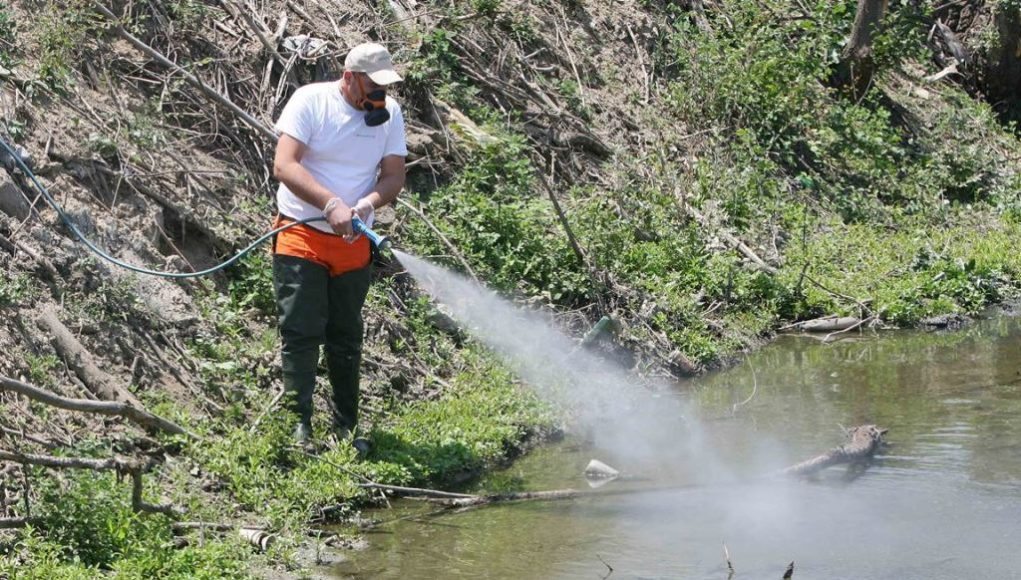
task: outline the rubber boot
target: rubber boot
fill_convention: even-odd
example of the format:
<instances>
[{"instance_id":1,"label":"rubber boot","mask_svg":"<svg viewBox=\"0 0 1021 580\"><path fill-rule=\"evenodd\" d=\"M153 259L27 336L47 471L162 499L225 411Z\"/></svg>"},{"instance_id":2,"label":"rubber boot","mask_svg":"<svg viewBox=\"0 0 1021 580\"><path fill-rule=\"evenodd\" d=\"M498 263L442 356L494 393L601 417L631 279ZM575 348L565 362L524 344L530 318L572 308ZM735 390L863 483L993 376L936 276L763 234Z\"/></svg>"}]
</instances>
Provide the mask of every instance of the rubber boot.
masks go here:
<instances>
[{"instance_id":1,"label":"rubber boot","mask_svg":"<svg viewBox=\"0 0 1021 580\"><path fill-rule=\"evenodd\" d=\"M367 267L329 278L329 317L326 328L326 356L332 393L335 428L353 431L357 427L359 410L361 349L363 336L363 322L361 313L371 278L371 268Z\"/></svg>"},{"instance_id":2,"label":"rubber boot","mask_svg":"<svg viewBox=\"0 0 1021 580\"><path fill-rule=\"evenodd\" d=\"M281 355L283 380L287 408L297 416L299 420L294 436L311 435L311 419L313 411L313 398L320 348L324 341L327 318L329 276L325 267L310 261L295 257L275 255L273 261L274 286L277 298L280 334L282 343Z\"/></svg>"}]
</instances>

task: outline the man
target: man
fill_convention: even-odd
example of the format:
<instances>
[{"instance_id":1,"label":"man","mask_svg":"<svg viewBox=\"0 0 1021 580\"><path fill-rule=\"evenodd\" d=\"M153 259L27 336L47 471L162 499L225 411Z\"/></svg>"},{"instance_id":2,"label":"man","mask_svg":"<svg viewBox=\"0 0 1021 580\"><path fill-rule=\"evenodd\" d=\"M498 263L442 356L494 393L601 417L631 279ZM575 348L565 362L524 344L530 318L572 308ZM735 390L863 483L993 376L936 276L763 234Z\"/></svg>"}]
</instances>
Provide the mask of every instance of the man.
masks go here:
<instances>
[{"instance_id":1,"label":"man","mask_svg":"<svg viewBox=\"0 0 1021 580\"><path fill-rule=\"evenodd\" d=\"M385 93L386 87L402 79L393 68L390 53L380 44L368 43L354 47L346 57L342 80L305 85L297 90L284 108L275 127L280 134L275 154L274 175L280 182L277 195L278 211L277 225L321 215L326 220L300 225L279 233L274 242L273 271L282 343L282 372L288 408L300 418L293 435L300 444L310 440L314 388L321 345L325 344L328 374L333 396L333 425L339 439L353 432L358 421L359 375L363 329L361 310L369 287L371 252L369 240L352 232L352 217L357 216L371 227L375 209L392 202L404 186L406 147L403 118L399 104ZM368 442L358 438L353 442L361 454L367 451Z\"/></svg>"}]
</instances>

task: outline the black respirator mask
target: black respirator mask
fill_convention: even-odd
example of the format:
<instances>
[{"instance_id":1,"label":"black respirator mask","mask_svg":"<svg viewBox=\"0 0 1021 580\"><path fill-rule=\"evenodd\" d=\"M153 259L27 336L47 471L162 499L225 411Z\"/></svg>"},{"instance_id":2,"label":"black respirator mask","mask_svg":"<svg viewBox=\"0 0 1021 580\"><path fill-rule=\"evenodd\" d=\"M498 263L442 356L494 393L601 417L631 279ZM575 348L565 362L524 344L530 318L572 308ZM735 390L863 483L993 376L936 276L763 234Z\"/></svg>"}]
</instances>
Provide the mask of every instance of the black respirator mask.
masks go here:
<instances>
[{"instance_id":1,"label":"black respirator mask","mask_svg":"<svg viewBox=\"0 0 1021 580\"><path fill-rule=\"evenodd\" d=\"M385 89L379 89L366 93L361 76L356 75L360 91L363 96L357 102L358 107L366 111L364 119L366 124L371 127L375 127L387 122L390 118L390 114L386 107L386 93Z\"/></svg>"}]
</instances>

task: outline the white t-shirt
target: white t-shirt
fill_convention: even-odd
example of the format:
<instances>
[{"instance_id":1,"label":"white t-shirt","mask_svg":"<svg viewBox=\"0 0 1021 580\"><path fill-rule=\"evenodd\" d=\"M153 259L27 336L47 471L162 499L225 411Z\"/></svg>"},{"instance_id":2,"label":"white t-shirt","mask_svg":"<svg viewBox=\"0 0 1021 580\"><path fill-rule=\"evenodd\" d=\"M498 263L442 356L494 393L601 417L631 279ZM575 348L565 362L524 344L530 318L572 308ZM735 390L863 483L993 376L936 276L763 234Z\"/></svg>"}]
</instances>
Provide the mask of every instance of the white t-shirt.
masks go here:
<instances>
[{"instance_id":1,"label":"white t-shirt","mask_svg":"<svg viewBox=\"0 0 1021 580\"><path fill-rule=\"evenodd\" d=\"M399 104L390 97L386 97L386 107L390 114L390 120L376 127L369 127L364 120L365 113L349 104L341 92L338 81L312 83L299 88L285 106L275 126L277 130L299 140L308 147L300 163L320 184L340 198L346 204L353 207L359 199L371 192L376 184L379 164L384 157L390 155L407 156L403 117ZM278 212L294 219L302 219L321 216L321 210L297 197L284 183L280 183L277 194ZM313 222L308 224L331 234L333 230L324 222Z\"/></svg>"}]
</instances>

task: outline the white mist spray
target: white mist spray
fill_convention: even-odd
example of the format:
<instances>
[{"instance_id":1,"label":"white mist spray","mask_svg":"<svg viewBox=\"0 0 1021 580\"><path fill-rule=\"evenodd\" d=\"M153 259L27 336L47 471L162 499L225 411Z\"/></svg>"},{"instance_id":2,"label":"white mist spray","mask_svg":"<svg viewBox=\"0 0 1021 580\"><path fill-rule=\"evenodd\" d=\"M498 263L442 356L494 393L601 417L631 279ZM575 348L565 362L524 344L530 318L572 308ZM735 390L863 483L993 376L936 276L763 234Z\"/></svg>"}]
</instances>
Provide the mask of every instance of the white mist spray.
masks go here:
<instances>
[{"instance_id":1,"label":"white mist spray","mask_svg":"<svg viewBox=\"0 0 1021 580\"><path fill-rule=\"evenodd\" d=\"M517 307L474 281L394 249L395 255L423 288L439 302L473 335L504 358L514 371L543 396L564 406L591 435L595 445L611 459L625 462L624 468L654 469L662 476L665 469L676 474L680 467L697 465L698 475L687 469L682 479L689 481L725 478L726 473L706 450L700 430L680 396L662 385L649 388L625 370L579 347L576 341L556 330L549 317L540 312Z\"/></svg>"}]
</instances>

